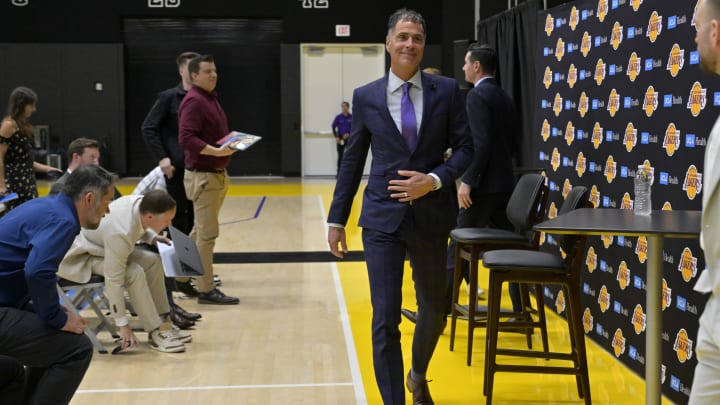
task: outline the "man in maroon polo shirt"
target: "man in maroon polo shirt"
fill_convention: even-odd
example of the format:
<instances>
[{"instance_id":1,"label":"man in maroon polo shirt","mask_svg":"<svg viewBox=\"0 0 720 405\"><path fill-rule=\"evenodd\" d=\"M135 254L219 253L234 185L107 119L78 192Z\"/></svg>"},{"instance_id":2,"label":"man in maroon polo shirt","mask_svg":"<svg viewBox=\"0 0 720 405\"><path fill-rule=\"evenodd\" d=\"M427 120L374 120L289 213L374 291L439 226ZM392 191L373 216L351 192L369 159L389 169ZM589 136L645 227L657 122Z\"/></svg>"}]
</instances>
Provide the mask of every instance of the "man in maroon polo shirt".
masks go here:
<instances>
[{"instance_id":1,"label":"man in maroon polo shirt","mask_svg":"<svg viewBox=\"0 0 720 405\"><path fill-rule=\"evenodd\" d=\"M213 254L215 242L219 234L219 212L228 189L229 179L225 169L229 163L230 157L235 151L226 145L221 147L217 146L217 141L229 133L227 118L217 99L215 90L217 79L217 70L211 55L201 55L192 59L188 65L192 86L181 103L178 111L179 141L184 150L185 164L184 184L188 198L192 201L194 213L194 225L190 236L197 245L204 270L204 275L195 280L199 292L198 303L227 305L238 304L239 298L227 296L215 287L213 280Z\"/></svg>"}]
</instances>

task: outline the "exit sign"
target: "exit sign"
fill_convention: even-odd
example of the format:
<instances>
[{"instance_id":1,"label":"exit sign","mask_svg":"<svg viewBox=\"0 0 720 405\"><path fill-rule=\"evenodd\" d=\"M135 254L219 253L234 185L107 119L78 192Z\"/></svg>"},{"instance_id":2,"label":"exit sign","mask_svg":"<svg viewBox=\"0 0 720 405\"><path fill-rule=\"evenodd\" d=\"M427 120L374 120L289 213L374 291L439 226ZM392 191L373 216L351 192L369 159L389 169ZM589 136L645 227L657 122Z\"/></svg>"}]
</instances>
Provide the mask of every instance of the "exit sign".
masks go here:
<instances>
[{"instance_id":1,"label":"exit sign","mask_svg":"<svg viewBox=\"0 0 720 405\"><path fill-rule=\"evenodd\" d=\"M350 35L350 25L346 25L344 24L342 25L336 25L335 28L335 33L336 37L349 37Z\"/></svg>"}]
</instances>

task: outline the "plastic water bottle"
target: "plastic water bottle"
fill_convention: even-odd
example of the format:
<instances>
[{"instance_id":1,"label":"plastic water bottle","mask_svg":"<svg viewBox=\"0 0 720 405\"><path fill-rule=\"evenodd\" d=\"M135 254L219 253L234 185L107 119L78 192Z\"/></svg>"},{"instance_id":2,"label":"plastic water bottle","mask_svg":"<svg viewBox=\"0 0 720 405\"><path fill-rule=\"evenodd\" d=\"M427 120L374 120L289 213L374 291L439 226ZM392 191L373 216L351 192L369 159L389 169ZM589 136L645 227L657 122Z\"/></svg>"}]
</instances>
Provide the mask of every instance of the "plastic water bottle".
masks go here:
<instances>
[{"instance_id":1,"label":"plastic water bottle","mask_svg":"<svg viewBox=\"0 0 720 405\"><path fill-rule=\"evenodd\" d=\"M646 169L644 165L639 165L634 180L634 188L635 196L633 208L634 214L639 215L651 215L651 192L652 174Z\"/></svg>"}]
</instances>

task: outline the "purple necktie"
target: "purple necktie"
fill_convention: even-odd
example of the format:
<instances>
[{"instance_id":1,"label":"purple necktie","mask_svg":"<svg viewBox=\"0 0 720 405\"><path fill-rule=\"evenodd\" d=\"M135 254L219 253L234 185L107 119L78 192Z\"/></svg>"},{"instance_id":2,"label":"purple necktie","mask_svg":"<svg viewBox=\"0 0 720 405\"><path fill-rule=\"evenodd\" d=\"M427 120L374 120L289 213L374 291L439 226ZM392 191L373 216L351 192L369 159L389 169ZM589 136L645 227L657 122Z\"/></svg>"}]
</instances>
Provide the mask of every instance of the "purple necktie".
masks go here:
<instances>
[{"instance_id":1,"label":"purple necktie","mask_svg":"<svg viewBox=\"0 0 720 405\"><path fill-rule=\"evenodd\" d=\"M412 153L414 151L417 143L417 124L415 112L413 104L409 94L409 89L412 84L413 83L407 82L403 84L403 92L401 102L401 121L402 135Z\"/></svg>"}]
</instances>

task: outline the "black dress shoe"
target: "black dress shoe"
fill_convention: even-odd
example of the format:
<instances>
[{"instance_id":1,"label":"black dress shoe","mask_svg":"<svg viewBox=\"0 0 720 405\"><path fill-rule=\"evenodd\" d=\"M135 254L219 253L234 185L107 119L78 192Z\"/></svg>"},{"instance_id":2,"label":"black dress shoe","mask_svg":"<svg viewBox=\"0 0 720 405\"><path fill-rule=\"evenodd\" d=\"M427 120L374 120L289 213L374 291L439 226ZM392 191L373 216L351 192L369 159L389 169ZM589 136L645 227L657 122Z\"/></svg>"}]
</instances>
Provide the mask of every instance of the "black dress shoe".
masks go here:
<instances>
[{"instance_id":1,"label":"black dress shoe","mask_svg":"<svg viewBox=\"0 0 720 405\"><path fill-rule=\"evenodd\" d=\"M170 319L174 325L181 329L188 329L194 326L195 322L191 320L187 319L183 317L175 311L171 309L170 315Z\"/></svg>"},{"instance_id":2,"label":"black dress shoe","mask_svg":"<svg viewBox=\"0 0 720 405\"><path fill-rule=\"evenodd\" d=\"M413 311L403 308L402 307L401 312L402 316L414 324L417 322L417 312Z\"/></svg>"},{"instance_id":3,"label":"black dress shoe","mask_svg":"<svg viewBox=\"0 0 720 405\"><path fill-rule=\"evenodd\" d=\"M199 293L197 289L188 281L189 282L184 282L176 281L176 290L184 294L189 297L197 297Z\"/></svg>"},{"instance_id":4,"label":"black dress shoe","mask_svg":"<svg viewBox=\"0 0 720 405\"><path fill-rule=\"evenodd\" d=\"M171 309L173 312L177 312L180 316L189 320L196 321L202 318L202 315L199 313L192 313L187 311L178 305L176 304L171 304Z\"/></svg>"},{"instance_id":5,"label":"black dress shoe","mask_svg":"<svg viewBox=\"0 0 720 405\"><path fill-rule=\"evenodd\" d=\"M198 298L198 303L203 304L228 305L234 305L239 304L239 298L235 297L231 297L224 294L218 289L217 288L205 293L199 293Z\"/></svg>"},{"instance_id":6,"label":"black dress shoe","mask_svg":"<svg viewBox=\"0 0 720 405\"><path fill-rule=\"evenodd\" d=\"M411 378L411 371L407 374L406 385L408 389L412 394L414 405L434 405L434 401L433 401L429 392L428 384L428 380L418 381Z\"/></svg>"}]
</instances>

